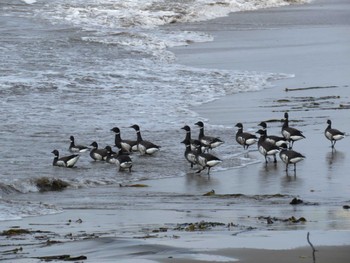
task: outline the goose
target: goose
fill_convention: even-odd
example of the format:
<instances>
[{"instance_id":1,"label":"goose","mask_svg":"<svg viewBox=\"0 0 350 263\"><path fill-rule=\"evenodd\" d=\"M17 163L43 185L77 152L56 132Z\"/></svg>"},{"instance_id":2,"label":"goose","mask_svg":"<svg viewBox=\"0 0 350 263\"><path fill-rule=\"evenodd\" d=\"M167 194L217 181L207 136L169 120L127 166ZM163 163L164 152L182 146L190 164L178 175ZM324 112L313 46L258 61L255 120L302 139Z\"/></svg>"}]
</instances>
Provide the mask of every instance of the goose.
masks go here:
<instances>
[{"instance_id":1,"label":"goose","mask_svg":"<svg viewBox=\"0 0 350 263\"><path fill-rule=\"evenodd\" d=\"M69 151L73 153L81 153L89 151L89 148L87 146L79 145L75 145L75 140L74 136L70 136L70 142Z\"/></svg>"},{"instance_id":2,"label":"goose","mask_svg":"<svg viewBox=\"0 0 350 263\"><path fill-rule=\"evenodd\" d=\"M142 139L141 133L140 129L138 125L135 124L129 127L132 128L136 131L137 135L137 148L141 155L151 155L160 150L160 146L156 145L153 143Z\"/></svg>"},{"instance_id":3,"label":"goose","mask_svg":"<svg viewBox=\"0 0 350 263\"><path fill-rule=\"evenodd\" d=\"M187 125L185 125L185 126L180 129L182 129L186 131L186 135L185 140L181 143L185 143L186 146L186 143L185 142L189 141L191 150L193 151L197 151L197 147L201 146L201 144L199 140L193 139L191 137L191 128Z\"/></svg>"},{"instance_id":4,"label":"goose","mask_svg":"<svg viewBox=\"0 0 350 263\"><path fill-rule=\"evenodd\" d=\"M286 139L284 137L273 135L267 135L267 130L266 132L266 140L270 142L275 145L280 147L283 143L287 143ZM266 130L267 129L267 125L266 122L263 121L261 122L257 125L262 127L262 130Z\"/></svg>"},{"instance_id":5,"label":"goose","mask_svg":"<svg viewBox=\"0 0 350 263\"><path fill-rule=\"evenodd\" d=\"M125 170L129 170L130 173L132 168L133 164L132 160L129 155L124 153L125 154L119 154L116 159L116 164L119 168L119 171Z\"/></svg>"},{"instance_id":6,"label":"goose","mask_svg":"<svg viewBox=\"0 0 350 263\"><path fill-rule=\"evenodd\" d=\"M297 163L305 159L306 157L300 153L290 149L287 149L287 144L285 144L281 146L281 149L279 155L282 161L286 164L286 168L285 171L289 170L288 169L288 165L290 164L294 164L294 171L296 171L296 163Z\"/></svg>"},{"instance_id":7,"label":"goose","mask_svg":"<svg viewBox=\"0 0 350 263\"><path fill-rule=\"evenodd\" d=\"M265 161L266 165L268 162L267 158L269 155L273 155L274 159L274 163L277 163L276 154L279 153L280 149L279 147L267 140L266 135L266 130L263 130L261 129L256 132L261 135L258 141L258 151L265 157Z\"/></svg>"},{"instance_id":8,"label":"goose","mask_svg":"<svg viewBox=\"0 0 350 263\"><path fill-rule=\"evenodd\" d=\"M225 142L223 141L217 137L207 136L204 133L204 124L201 120L194 124L196 125L200 128L199 133L198 139L201 143L203 145L208 149L212 149L217 147L223 144Z\"/></svg>"},{"instance_id":9,"label":"goose","mask_svg":"<svg viewBox=\"0 0 350 263\"><path fill-rule=\"evenodd\" d=\"M119 148L120 149L122 149L126 152L130 152L129 153L136 151L137 151L137 141L133 140L125 140L121 139L120 130L118 127L115 127L111 129L115 134L115 146Z\"/></svg>"},{"instance_id":10,"label":"goose","mask_svg":"<svg viewBox=\"0 0 350 263\"><path fill-rule=\"evenodd\" d=\"M75 165L78 160L80 156L80 155L75 154L67 156L62 156L64 157L59 158L59 151L57 150L53 150L52 152L55 156L53 160L53 166L57 166L71 168Z\"/></svg>"},{"instance_id":11,"label":"goose","mask_svg":"<svg viewBox=\"0 0 350 263\"><path fill-rule=\"evenodd\" d=\"M243 132L243 125L242 123L238 123L234 126L239 128L236 134L236 141L246 149L248 149L249 146L257 142L258 140L257 136L256 136L253 134L247 132Z\"/></svg>"},{"instance_id":12,"label":"goose","mask_svg":"<svg viewBox=\"0 0 350 263\"><path fill-rule=\"evenodd\" d=\"M117 153L112 150L111 146L108 145L104 148L107 150L107 154L103 159L107 162L113 164L117 163L116 162L116 159L118 155Z\"/></svg>"},{"instance_id":13,"label":"goose","mask_svg":"<svg viewBox=\"0 0 350 263\"><path fill-rule=\"evenodd\" d=\"M106 145L104 149L108 150L107 151L107 153L110 152L112 154L116 154L117 156L117 152L113 151L111 146L107 145L107 147ZM120 149L119 152L123 152L123 149Z\"/></svg>"},{"instance_id":14,"label":"goose","mask_svg":"<svg viewBox=\"0 0 350 263\"><path fill-rule=\"evenodd\" d=\"M180 143L184 143L186 147L184 154L186 160L190 163L191 167L192 169L193 167L193 166L197 164L197 148L196 150L192 150L191 147L192 147L189 139L188 138L183 141ZM200 147L200 145L197 146Z\"/></svg>"},{"instance_id":15,"label":"goose","mask_svg":"<svg viewBox=\"0 0 350 263\"><path fill-rule=\"evenodd\" d=\"M285 120L284 121L281 132L283 136L289 143L289 148L292 149L295 141L297 141L305 138L301 131L295 128L289 127L289 117L287 111L284 115Z\"/></svg>"},{"instance_id":16,"label":"goose","mask_svg":"<svg viewBox=\"0 0 350 263\"><path fill-rule=\"evenodd\" d=\"M334 148L337 141L343 139L345 137L345 133L333 128L332 129L332 124L331 120L328 119L327 122L328 125L324 132L325 136L331 143L331 147Z\"/></svg>"},{"instance_id":17,"label":"goose","mask_svg":"<svg viewBox=\"0 0 350 263\"><path fill-rule=\"evenodd\" d=\"M131 172L131 169L133 164L128 152L123 151L122 149L117 153L113 152L110 146L106 146L107 151L106 162L117 165L119 167L119 171L127 169Z\"/></svg>"},{"instance_id":18,"label":"goose","mask_svg":"<svg viewBox=\"0 0 350 263\"><path fill-rule=\"evenodd\" d=\"M210 169L215 166L221 163L222 161L222 160L215 156L209 153L203 153L200 146L199 148L198 146L198 151L196 156L197 164L203 168L197 171L198 174L206 168L208 168L208 170L207 174L209 175L210 173Z\"/></svg>"},{"instance_id":19,"label":"goose","mask_svg":"<svg viewBox=\"0 0 350 263\"><path fill-rule=\"evenodd\" d=\"M98 145L96 141L95 141L89 146L91 146L93 147L90 152L90 156L93 160L98 161L104 161L106 159L107 155L107 150L105 149L98 149Z\"/></svg>"}]
</instances>

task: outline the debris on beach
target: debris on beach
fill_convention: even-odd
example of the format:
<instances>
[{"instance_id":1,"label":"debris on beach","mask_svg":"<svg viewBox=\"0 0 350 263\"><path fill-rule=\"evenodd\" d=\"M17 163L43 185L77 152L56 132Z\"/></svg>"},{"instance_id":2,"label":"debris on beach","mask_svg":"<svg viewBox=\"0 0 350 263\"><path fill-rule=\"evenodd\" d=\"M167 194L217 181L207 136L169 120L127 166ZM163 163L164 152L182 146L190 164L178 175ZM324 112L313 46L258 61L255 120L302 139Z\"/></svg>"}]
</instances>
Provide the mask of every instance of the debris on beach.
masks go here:
<instances>
[{"instance_id":1,"label":"debris on beach","mask_svg":"<svg viewBox=\"0 0 350 263\"><path fill-rule=\"evenodd\" d=\"M294 224L299 223L304 223L308 221L303 217L297 218L293 216L292 216L288 218L281 218L266 216L262 216L258 217L259 220L263 220L268 224L273 224L275 222L292 223Z\"/></svg>"},{"instance_id":2,"label":"debris on beach","mask_svg":"<svg viewBox=\"0 0 350 263\"><path fill-rule=\"evenodd\" d=\"M70 219L68 221L66 224L67 225L69 225L73 222L80 224L83 223L83 220L79 218L80 219L78 219L74 221Z\"/></svg>"},{"instance_id":3,"label":"debris on beach","mask_svg":"<svg viewBox=\"0 0 350 263\"><path fill-rule=\"evenodd\" d=\"M303 204L303 200L297 198L293 198L293 200L289 203L292 205L296 205Z\"/></svg>"},{"instance_id":4,"label":"debris on beach","mask_svg":"<svg viewBox=\"0 0 350 263\"><path fill-rule=\"evenodd\" d=\"M349 104L347 103L340 102L341 96L335 95L329 95L325 96L318 96L320 97L312 96L297 96L285 98L282 98L274 100L272 105L267 105L269 107L278 108L287 107L291 110L310 110L314 109L321 110L331 110L329 109L336 110L349 109ZM293 120L293 122L302 122L302 120ZM271 120L265 122L273 122L279 120ZM299 90L298 88L293 90Z\"/></svg>"},{"instance_id":5,"label":"debris on beach","mask_svg":"<svg viewBox=\"0 0 350 263\"><path fill-rule=\"evenodd\" d=\"M65 188L69 186L69 183L66 182L62 180L58 179L45 177L41 177L41 178L36 179L35 183L40 192L55 191L61 191L65 189Z\"/></svg>"},{"instance_id":6,"label":"debris on beach","mask_svg":"<svg viewBox=\"0 0 350 263\"><path fill-rule=\"evenodd\" d=\"M276 102L281 103L285 103L292 102L288 99L279 99L277 100L276 101Z\"/></svg>"},{"instance_id":7,"label":"debris on beach","mask_svg":"<svg viewBox=\"0 0 350 263\"><path fill-rule=\"evenodd\" d=\"M157 229L152 230L153 233L166 232L168 231L168 228L166 227L160 227Z\"/></svg>"},{"instance_id":8,"label":"debris on beach","mask_svg":"<svg viewBox=\"0 0 350 263\"><path fill-rule=\"evenodd\" d=\"M20 235L31 234L31 231L27 229L15 228L11 228L8 230L4 230L0 235L6 236L10 237L8 236L16 236Z\"/></svg>"},{"instance_id":9,"label":"debris on beach","mask_svg":"<svg viewBox=\"0 0 350 263\"><path fill-rule=\"evenodd\" d=\"M92 233L87 233L83 232L78 234L69 233L64 236L64 238L71 241L74 240L88 240L100 238L101 236L100 234Z\"/></svg>"},{"instance_id":10,"label":"debris on beach","mask_svg":"<svg viewBox=\"0 0 350 263\"><path fill-rule=\"evenodd\" d=\"M215 195L215 190L212 190L208 192L204 194L202 195L204 196L211 196Z\"/></svg>"},{"instance_id":11,"label":"debris on beach","mask_svg":"<svg viewBox=\"0 0 350 263\"><path fill-rule=\"evenodd\" d=\"M23 248L21 247L17 248L16 248L8 250L2 251L1 253L5 255L14 254L16 254L23 251Z\"/></svg>"},{"instance_id":12,"label":"debris on beach","mask_svg":"<svg viewBox=\"0 0 350 263\"><path fill-rule=\"evenodd\" d=\"M289 218L288 217L288 221L292 223L303 223L308 221L303 217L298 218L298 219L293 216Z\"/></svg>"},{"instance_id":13,"label":"debris on beach","mask_svg":"<svg viewBox=\"0 0 350 263\"><path fill-rule=\"evenodd\" d=\"M288 204L293 205L301 205L312 206L316 206L320 204L316 202L308 202L298 198L293 198L291 202Z\"/></svg>"},{"instance_id":14,"label":"debris on beach","mask_svg":"<svg viewBox=\"0 0 350 263\"><path fill-rule=\"evenodd\" d=\"M278 193L276 194L270 194L252 195L248 195L239 193L227 194L218 194L213 190L202 195L205 196L211 196L219 198L239 198L252 200L256 200L258 201L271 199L284 198L290 198L293 196Z\"/></svg>"},{"instance_id":15,"label":"debris on beach","mask_svg":"<svg viewBox=\"0 0 350 263\"><path fill-rule=\"evenodd\" d=\"M138 237L134 237L132 238L139 239L145 239L156 238L160 237L158 235L154 235L146 234L148 235Z\"/></svg>"},{"instance_id":16,"label":"debris on beach","mask_svg":"<svg viewBox=\"0 0 350 263\"><path fill-rule=\"evenodd\" d=\"M285 90L286 92L291 91L299 91L304 90L319 89L325 89L336 88L339 86L334 86L334 85L332 86L316 86L310 87L294 88L285 88Z\"/></svg>"},{"instance_id":17,"label":"debris on beach","mask_svg":"<svg viewBox=\"0 0 350 263\"><path fill-rule=\"evenodd\" d=\"M199 221L201 222L192 223L188 223L178 224L177 227L174 228L174 230L183 231L190 231L188 232L197 231L203 231L212 229L213 227L222 226L226 226L226 224L225 223L217 222L213 222Z\"/></svg>"},{"instance_id":18,"label":"debris on beach","mask_svg":"<svg viewBox=\"0 0 350 263\"><path fill-rule=\"evenodd\" d=\"M135 184L125 185L119 184L120 187L149 187L149 185L143 184Z\"/></svg>"},{"instance_id":19,"label":"debris on beach","mask_svg":"<svg viewBox=\"0 0 350 263\"><path fill-rule=\"evenodd\" d=\"M64 261L74 261L83 260L87 260L87 257L83 255L79 256L73 257L70 255L57 255L53 256L48 256L36 257L36 258L46 262L51 261L63 260Z\"/></svg>"}]
</instances>

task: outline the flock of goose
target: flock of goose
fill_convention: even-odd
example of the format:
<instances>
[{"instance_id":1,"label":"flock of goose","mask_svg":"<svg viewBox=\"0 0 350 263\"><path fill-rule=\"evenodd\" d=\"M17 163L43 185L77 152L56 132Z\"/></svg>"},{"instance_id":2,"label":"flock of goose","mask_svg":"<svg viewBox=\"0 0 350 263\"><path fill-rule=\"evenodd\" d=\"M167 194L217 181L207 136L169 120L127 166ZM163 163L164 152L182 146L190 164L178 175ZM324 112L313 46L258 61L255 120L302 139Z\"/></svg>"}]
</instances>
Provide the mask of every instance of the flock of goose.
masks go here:
<instances>
[{"instance_id":1,"label":"flock of goose","mask_svg":"<svg viewBox=\"0 0 350 263\"><path fill-rule=\"evenodd\" d=\"M80 153L90 151L90 157L95 161L105 161L112 164L116 164L119 168L119 170L131 170L133 164L130 155L132 152L139 151L141 155L151 155L158 151L160 147L151 142L142 139L140 127L136 124L129 127L135 129L137 136L137 140L122 140L120 134L120 130L117 126L111 129L115 134L115 147L118 147L119 151L114 153L111 146L108 145L104 148L98 148L98 145L96 141L92 142L89 146L80 145L76 145L74 136L70 136L70 141L69 151L73 153L72 155L60 157L58 150L53 150L52 152L55 156L53 160L53 166L57 166L71 168L76 164L80 157Z\"/></svg>"},{"instance_id":2,"label":"flock of goose","mask_svg":"<svg viewBox=\"0 0 350 263\"><path fill-rule=\"evenodd\" d=\"M58 150L51 151L55 156L53 162L54 166L68 167L70 168L74 166L80 157L79 153L90 151L90 157L96 161L105 161L109 163L116 164L120 170L127 170L131 171L132 163L130 156L131 152L138 152L142 155L152 155L158 151L161 147L149 141L143 140L139 126L135 124L131 126L136 132L137 136L137 140L122 140L120 134L120 130L117 126L111 129L115 134L115 146L120 150L115 153L109 145L100 150L97 143L93 142L90 146L75 145L74 136L69 137L71 141L69 149L72 155L60 157ZM303 154L293 150L294 142L305 138L301 130L289 126L289 118L288 113L284 113L284 120L281 131L282 136L268 135L266 122L262 122L257 125L261 127L256 133L260 135L259 138L254 134L243 131L243 123L237 123L236 142L241 145L246 150L252 145L257 143L258 151L264 156L266 165L268 162L268 157L272 156L275 164L277 161L276 155L279 154L280 159L286 164L286 172L290 164L294 165L294 172L296 169L296 164L306 158ZM223 160L208 152L212 149L218 147L224 143L220 138L212 136L208 136L204 134L204 123L200 121L194 124L199 127L199 132L198 139L191 139L191 128L187 125L181 128L187 132L185 138L182 142L185 146L184 158L190 163L191 167L198 166L197 174L206 169L208 176L211 168L221 163ZM333 128L331 120L327 120L327 127L324 132L325 137L331 142L331 147L334 148L337 141L345 138L345 133Z\"/></svg>"},{"instance_id":3,"label":"flock of goose","mask_svg":"<svg viewBox=\"0 0 350 263\"><path fill-rule=\"evenodd\" d=\"M235 125L238 129L235 137L238 144L242 145L245 151L253 144L257 143L258 151L264 156L266 165L268 162L268 157L273 155L274 163L278 162L277 161L276 155L279 154L280 158L286 165L285 170L287 171L290 164L294 165L294 172L296 169L296 164L306 158L303 154L293 150L294 142L305 138L301 130L289 126L289 117L288 113L284 113L284 122L281 131L282 136L271 135L267 135L267 126L266 122L262 122L257 125L262 127L256 133L260 135L259 138L254 134L243 131L243 123L238 123ZM200 168L198 173L208 167L208 175L210 170L210 168L222 162L220 159L208 152L209 150L219 146L223 143L218 137L204 136L204 124L198 121L195 125L199 126L200 130L198 140L191 139L191 132L190 127L186 125L182 129L186 130L186 137L183 142L186 146L185 157L192 167L197 164ZM345 137L345 133L332 128L331 120L327 120L328 125L324 132L326 138L331 141L332 150L337 142Z\"/></svg>"}]
</instances>

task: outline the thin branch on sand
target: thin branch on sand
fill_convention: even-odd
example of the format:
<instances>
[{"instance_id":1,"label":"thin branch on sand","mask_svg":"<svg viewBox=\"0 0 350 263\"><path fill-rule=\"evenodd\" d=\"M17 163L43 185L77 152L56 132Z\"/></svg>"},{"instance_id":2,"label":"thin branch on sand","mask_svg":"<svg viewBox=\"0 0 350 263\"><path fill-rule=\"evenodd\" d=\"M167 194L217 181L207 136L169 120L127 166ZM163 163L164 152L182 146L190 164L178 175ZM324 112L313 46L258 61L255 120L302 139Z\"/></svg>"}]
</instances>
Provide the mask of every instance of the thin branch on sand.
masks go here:
<instances>
[{"instance_id":1,"label":"thin branch on sand","mask_svg":"<svg viewBox=\"0 0 350 263\"><path fill-rule=\"evenodd\" d=\"M295 88L285 88L286 93L287 92L290 91L297 91L304 90L317 89L336 88L339 86L316 86L314 87Z\"/></svg>"},{"instance_id":2,"label":"thin branch on sand","mask_svg":"<svg viewBox=\"0 0 350 263\"><path fill-rule=\"evenodd\" d=\"M313 262L315 263L316 262L315 253L317 251L314 247L310 240L309 235L310 237L310 233L308 231L307 236L307 241L311 247L312 248L313 258Z\"/></svg>"}]
</instances>

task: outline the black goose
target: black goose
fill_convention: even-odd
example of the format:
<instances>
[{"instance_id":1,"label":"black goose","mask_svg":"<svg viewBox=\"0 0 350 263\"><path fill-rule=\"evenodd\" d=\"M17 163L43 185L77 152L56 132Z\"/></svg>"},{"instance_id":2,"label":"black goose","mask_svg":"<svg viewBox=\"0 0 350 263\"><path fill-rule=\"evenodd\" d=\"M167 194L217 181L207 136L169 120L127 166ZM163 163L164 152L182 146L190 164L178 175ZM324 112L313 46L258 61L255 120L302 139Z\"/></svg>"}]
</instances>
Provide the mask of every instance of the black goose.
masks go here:
<instances>
[{"instance_id":1,"label":"black goose","mask_svg":"<svg viewBox=\"0 0 350 263\"><path fill-rule=\"evenodd\" d=\"M191 137L191 128L187 125L185 125L185 126L180 129L182 129L186 131L186 135L185 140L181 143L185 143L186 146L186 143L185 142L189 141L191 150L193 151L197 151L197 149L201 144L199 140L193 139Z\"/></svg>"},{"instance_id":2,"label":"black goose","mask_svg":"<svg viewBox=\"0 0 350 263\"><path fill-rule=\"evenodd\" d=\"M242 123L238 123L234 126L239 128L236 134L236 141L246 149L248 149L249 146L257 142L258 140L257 136L256 136L253 134L247 132L243 132L243 127Z\"/></svg>"},{"instance_id":3,"label":"black goose","mask_svg":"<svg viewBox=\"0 0 350 263\"><path fill-rule=\"evenodd\" d=\"M222 160L215 156L211 154L202 152L201 147L198 147L198 151L196 156L197 164L203 168L197 171L197 173L199 173L206 168L208 168L208 170L207 174L209 175L210 173L210 169L215 166L222 162Z\"/></svg>"},{"instance_id":4,"label":"black goose","mask_svg":"<svg viewBox=\"0 0 350 263\"><path fill-rule=\"evenodd\" d=\"M107 151L106 162L117 165L118 166L120 171L123 170L128 169L130 173L133 164L128 152L123 151L122 149L117 153L113 152L110 146L106 146Z\"/></svg>"},{"instance_id":5,"label":"black goose","mask_svg":"<svg viewBox=\"0 0 350 263\"><path fill-rule=\"evenodd\" d=\"M267 135L267 133L266 128L267 130L267 125L264 121L257 125L260 126L266 131L266 133L266 140L279 147L284 143L287 143L287 141L284 137L273 135Z\"/></svg>"},{"instance_id":6,"label":"black goose","mask_svg":"<svg viewBox=\"0 0 350 263\"><path fill-rule=\"evenodd\" d=\"M198 139L202 145L206 147L208 149L212 149L217 147L224 143L222 140L217 137L207 136L204 133L204 124L201 120L194 124L197 125L200 129Z\"/></svg>"},{"instance_id":7,"label":"black goose","mask_svg":"<svg viewBox=\"0 0 350 263\"><path fill-rule=\"evenodd\" d=\"M261 154L265 157L265 162L267 165L268 161L267 158L270 154L271 155L274 157L274 163L277 163L276 154L279 153L280 149L279 147L267 140L266 135L266 130L261 130L261 129L256 132L261 135L260 136L258 143L258 149Z\"/></svg>"},{"instance_id":8,"label":"black goose","mask_svg":"<svg viewBox=\"0 0 350 263\"><path fill-rule=\"evenodd\" d=\"M285 121L284 119L284 123L282 127L282 131L281 132L283 136L289 143L289 148L292 149L295 141L297 141L305 138L305 137L300 130L290 127L289 126L289 116L287 112L284 115Z\"/></svg>"},{"instance_id":9,"label":"black goose","mask_svg":"<svg viewBox=\"0 0 350 263\"><path fill-rule=\"evenodd\" d=\"M151 155L155 153L155 152L159 151L160 147L161 146L156 145L153 143L142 139L141 132L139 126L135 124L130 127L131 128L135 129L135 130L137 134L137 148L141 155L146 155L144 154Z\"/></svg>"},{"instance_id":10,"label":"black goose","mask_svg":"<svg viewBox=\"0 0 350 263\"><path fill-rule=\"evenodd\" d=\"M294 164L294 171L296 171L296 163L297 163L305 159L305 156L300 153L290 149L287 149L287 145L285 144L283 145L282 146L280 151L280 155L279 153L281 159L286 165L286 172L288 169L288 165L290 164Z\"/></svg>"},{"instance_id":11,"label":"black goose","mask_svg":"<svg viewBox=\"0 0 350 263\"><path fill-rule=\"evenodd\" d=\"M53 150L52 152L55 156L53 160L53 166L57 166L71 168L75 165L78 160L80 156L76 154L71 155L67 156L62 156L64 157L59 158L59 151L57 150Z\"/></svg>"},{"instance_id":12,"label":"black goose","mask_svg":"<svg viewBox=\"0 0 350 263\"><path fill-rule=\"evenodd\" d=\"M92 146L92 148L90 152L90 156L93 160L98 161L104 161L106 159L107 155L107 150L105 149L98 149L98 145L97 142L94 141L90 146Z\"/></svg>"},{"instance_id":13,"label":"black goose","mask_svg":"<svg viewBox=\"0 0 350 263\"><path fill-rule=\"evenodd\" d=\"M331 120L327 120L327 124L328 124L327 128L326 128L324 133L326 138L331 141L331 147L334 148L337 141L343 139L345 137L345 133L333 128L332 129L332 124Z\"/></svg>"},{"instance_id":14,"label":"black goose","mask_svg":"<svg viewBox=\"0 0 350 263\"><path fill-rule=\"evenodd\" d=\"M111 129L115 134L115 146L119 148L119 149L123 149L125 152L129 152L130 153L134 151L137 151L137 141L133 140L126 140L121 139L120 130L118 127L115 127Z\"/></svg>"},{"instance_id":15,"label":"black goose","mask_svg":"<svg viewBox=\"0 0 350 263\"><path fill-rule=\"evenodd\" d=\"M197 148L194 150L191 149L191 144L189 139L186 139L180 143L184 143L186 148L184 154L185 159L190 163L192 169L193 167L193 166L197 164ZM197 146L200 147L200 144Z\"/></svg>"},{"instance_id":16,"label":"black goose","mask_svg":"<svg viewBox=\"0 0 350 263\"><path fill-rule=\"evenodd\" d=\"M75 145L75 140L74 136L70 136L70 139L71 143L70 141L69 151L73 153L81 153L89 151L89 148L87 146L79 145Z\"/></svg>"},{"instance_id":17,"label":"black goose","mask_svg":"<svg viewBox=\"0 0 350 263\"><path fill-rule=\"evenodd\" d=\"M119 168L119 171L125 170L129 170L130 173L133 165L133 163L129 155L124 153L123 154L119 154L116 159L116 164Z\"/></svg>"},{"instance_id":18,"label":"black goose","mask_svg":"<svg viewBox=\"0 0 350 263\"><path fill-rule=\"evenodd\" d=\"M119 154L113 151L111 147L111 146L108 145L104 148L107 150L107 154L103 159L107 162L113 164L117 163L116 162L116 158L117 158Z\"/></svg>"}]
</instances>

